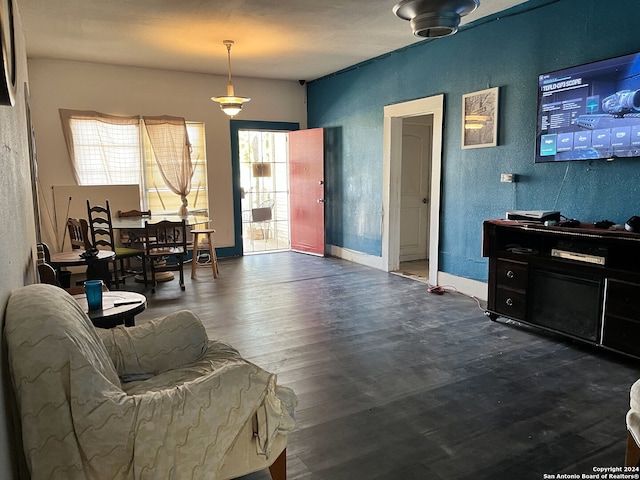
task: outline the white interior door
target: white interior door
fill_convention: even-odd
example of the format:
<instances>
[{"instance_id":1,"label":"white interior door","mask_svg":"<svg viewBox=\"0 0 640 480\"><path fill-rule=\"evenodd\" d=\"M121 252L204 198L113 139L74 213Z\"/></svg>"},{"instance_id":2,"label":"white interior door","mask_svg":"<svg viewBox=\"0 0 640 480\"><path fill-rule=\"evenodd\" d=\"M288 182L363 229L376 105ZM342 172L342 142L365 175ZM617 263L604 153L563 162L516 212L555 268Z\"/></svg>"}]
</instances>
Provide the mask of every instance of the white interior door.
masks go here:
<instances>
[{"instance_id":1,"label":"white interior door","mask_svg":"<svg viewBox=\"0 0 640 480\"><path fill-rule=\"evenodd\" d=\"M428 259L429 222L430 200L432 135L431 116L406 118L403 122L402 135L401 199L400 204L400 262Z\"/></svg>"}]
</instances>

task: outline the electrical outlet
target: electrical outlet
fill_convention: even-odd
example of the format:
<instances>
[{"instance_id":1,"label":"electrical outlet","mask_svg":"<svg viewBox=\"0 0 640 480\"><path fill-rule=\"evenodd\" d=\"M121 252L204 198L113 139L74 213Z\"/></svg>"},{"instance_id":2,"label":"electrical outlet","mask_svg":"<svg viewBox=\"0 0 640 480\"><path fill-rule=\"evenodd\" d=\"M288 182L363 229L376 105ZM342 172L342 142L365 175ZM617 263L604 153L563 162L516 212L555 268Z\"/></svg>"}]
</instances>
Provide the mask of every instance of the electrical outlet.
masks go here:
<instances>
[{"instance_id":1,"label":"electrical outlet","mask_svg":"<svg viewBox=\"0 0 640 480\"><path fill-rule=\"evenodd\" d=\"M514 181L514 174L510 173L502 173L500 177L500 182L505 183L513 183Z\"/></svg>"}]
</instances>

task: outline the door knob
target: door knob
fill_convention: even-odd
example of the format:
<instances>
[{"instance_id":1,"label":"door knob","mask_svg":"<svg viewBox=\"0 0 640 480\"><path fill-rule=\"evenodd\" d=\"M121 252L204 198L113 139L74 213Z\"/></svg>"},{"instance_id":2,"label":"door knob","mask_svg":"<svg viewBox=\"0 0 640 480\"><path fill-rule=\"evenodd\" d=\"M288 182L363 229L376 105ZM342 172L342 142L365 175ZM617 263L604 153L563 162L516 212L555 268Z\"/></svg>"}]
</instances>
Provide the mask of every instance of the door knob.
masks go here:
<instances>
[{"instance_id":1,"label":"door knob","mask_svg":"<svg viewBox=\"0 0 640 480\"><path fill-rule=\"evenodd\" d=\"M324 185L324 181L322 180L321 180L317 183L320 185Z\"/></svg>"},{"instance_id":2,"label":"door knob","mask_svg":"<svg viewBox=\"0 0 640 480\"><path fill-rule=\"evenodd\" d=\"M323 199L317 199L317 203L325 203L325 200Z\"/></svg>"},{"instance_id":3,"label":"door knob","mask_svg":"<svg viewBox=\"0 0 640 480\"><path fill-rule=\"evenodd\" d=\"M427 198L423 198L422 201L423 204L426 204L428 202Z\"/></svg>"}]
</instances>

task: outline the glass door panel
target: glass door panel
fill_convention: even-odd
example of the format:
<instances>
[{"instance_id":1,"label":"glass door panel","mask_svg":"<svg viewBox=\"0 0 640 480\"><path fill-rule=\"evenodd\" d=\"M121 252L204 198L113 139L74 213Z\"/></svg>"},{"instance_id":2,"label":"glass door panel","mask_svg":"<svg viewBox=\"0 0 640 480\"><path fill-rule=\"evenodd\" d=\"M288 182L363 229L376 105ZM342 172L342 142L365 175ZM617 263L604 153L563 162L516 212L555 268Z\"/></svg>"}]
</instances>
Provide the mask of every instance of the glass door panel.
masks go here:
<instances>
[{"instance_id":1,"label":"glass door panel","mask_svg":"<svg viewBox=\"0 0 640 480\"><path fill-rule=\"evenodd\" d=\"M244 254L280 250L290 249L289 232L288 167L288 132L249 130L238 130L241 193L243 249Z\"/></svg>"}]
</instances>

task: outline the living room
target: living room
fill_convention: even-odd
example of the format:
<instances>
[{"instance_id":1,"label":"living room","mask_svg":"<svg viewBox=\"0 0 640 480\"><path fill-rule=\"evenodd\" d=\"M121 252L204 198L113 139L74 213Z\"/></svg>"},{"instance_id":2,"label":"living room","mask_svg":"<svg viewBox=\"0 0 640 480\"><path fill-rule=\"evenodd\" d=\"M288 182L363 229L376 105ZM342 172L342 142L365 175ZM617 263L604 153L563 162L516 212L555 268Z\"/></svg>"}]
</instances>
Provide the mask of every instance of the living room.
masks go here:
<instances>
[{"instance_id":1,"label":"living room","mask_svg":"<svg viewBox=\"0 0 640 480\"><path fill-rule=\"evenodd\" d=\"M389 269L379 258L384 252L384 180L383 107L445 93L445 114L443 120L441 202L437 271L449 276L446 283L470 281L467 292L477 294L487 278L486 261L480 253L482 220L503 217L506 210L558 210L565 216L587 222L607 219L620 224L636 213L633 179L639 167L631 160L533 164L538 75L549 71L637 51L638 43L633 33L633 9L620 7L611 11L597 2L582 4L564 0L559 2L529 1L501 14L486 17L448 38L422 42L322 78L306 82L234 78L235 89L252 97L239 120L299 123L301 129L322 127L339 148L326 153L326 239L328 252L383 269ZM35 58L29 60L30 109L37 142L41 201L52 209L51 186L74 184L60 123L59 107L118 114L175 115L206 123L210 215L217 228L216 243L223 248L235 244L229 121L211 106L209 96L224 89L223 77L59 60ZM498 146L494 148L460 149L461 95L494 87L499 87ZM42 223L43 237L51 243L52 226L46 217ZM515 174L514 183L500 183L500 174L506 172ZM367 195L350 186L360 185ZM241 46L236 44L234 54L239 54ZM615 30L614 39L606 33Z\"/></svg>"},{"instance_id":2,"label":"living room","mask_svg":"<svg viewBox=\"0 0 640 480\"><path fill-rule=\"evenodd\" d=\"M640 40L635 32L640 15L633 0L619 0L614 4L592 0L531 0L518 7L480 20L449 38L423 42L306 83L234 77L236 92L246 92L253 99L241 118L256 120L298 122L301 128L322 127L338 134L338 149L327 163L326 189L328 193L326 238L328 249L353 261L378 267L383 253L384 106L445 94L445 113L443 121L441 204L439 219L438 271L463 290L486 291L487 263L481 252L483 220L503 217L506 210L555 209L567 217L589 222L607 219L619 224L639 212L636 181L640 167L635 158L564 163L533 164L538 76L549 71L640 51ZM210 212L217 229L216 243L223 248L235 242L228 121L208 98L225 89L226 77L52 59L28 57L23 36L16 35L18 96L15 108L0 107L3 160L0 252L8 260L1 288L3 310L10 292L34 279L35 236L26 119L28 105L36 137L41 197L46 199L53 185L69 185L73 179L60 125L58 108L90 109L113 114L177 115L206 123L210 167ZM497 147L461 150L462 95L494 87L500 87ZM3 465L10 465L10 438L0 436ZM500 183L500 175L506 172L517 175L514 183ZM42 222L43 234L52 235L46 219ZM28 102L23 88L27 82L29 94ZM9 416L1 417L6 427Z\"/></svg>"}]
</instances>

